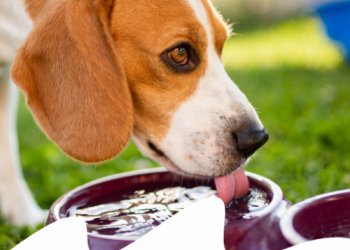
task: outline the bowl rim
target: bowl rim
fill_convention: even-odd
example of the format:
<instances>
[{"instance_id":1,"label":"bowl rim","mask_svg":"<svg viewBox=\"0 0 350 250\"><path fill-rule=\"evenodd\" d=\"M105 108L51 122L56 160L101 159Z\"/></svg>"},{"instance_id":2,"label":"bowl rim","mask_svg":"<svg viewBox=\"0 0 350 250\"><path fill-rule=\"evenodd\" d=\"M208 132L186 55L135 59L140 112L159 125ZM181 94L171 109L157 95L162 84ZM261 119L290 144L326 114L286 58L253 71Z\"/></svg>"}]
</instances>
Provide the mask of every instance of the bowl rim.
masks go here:
<instances>
[{"instance_id":1,"label":"bowl rim","mask_svg":"<svg viewBox=\"0 0 350 250\"><path fill-rule=\"evenodd\" d=\"M85 189L101 183L123 178L147 174L170 173L166 168L162 167L155 168L130 171L109 176L97 179L77 187L66 193L54 202L50 209L51 215L55 221L62 219L59 214L60 208L76 193ZM276 183L269 179L260 175L245 171L246 176L260 182L262 182L270 189L272 194L273 194L272 199L268 206L262 210L254 212L249 215L249 218L253 218L258 216L262 217L270 213L279 206L284 197L281 189ZM88 237L91 237L101 239L105 239L119 241L128 241L133 242L141 237L124 237L108 235L103 235L87 232Z\"/></svg>"},{"instance_id":2,"label":"bowl rim","mask_svg":"<svg viewBox=\"0 0 350 250\"><path fill-rule=\"evenodd\" d=\"M293 225L293 221L297 213L301 211L308 206L317 203L315 202L320 202L329 201L329 198L333 198L340 195L346 194L350 194L350 189L345 189L343 190L335 191L322 194L306 199L296 204L291 206L282 217L279 224L282 234L285 238L289 242L294 245L300 244L311 240L304 237L296 231Z\"/></svg>"}]
</instances>

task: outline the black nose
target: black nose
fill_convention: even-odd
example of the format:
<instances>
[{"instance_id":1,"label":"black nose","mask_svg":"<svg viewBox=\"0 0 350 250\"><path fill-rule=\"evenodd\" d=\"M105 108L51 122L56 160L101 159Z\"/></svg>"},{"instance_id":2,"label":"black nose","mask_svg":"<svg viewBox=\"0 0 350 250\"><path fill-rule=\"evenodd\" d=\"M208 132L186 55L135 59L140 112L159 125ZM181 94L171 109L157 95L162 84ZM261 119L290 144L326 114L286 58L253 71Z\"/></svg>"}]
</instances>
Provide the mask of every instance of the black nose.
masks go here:
<instances>
[{"instance_id":1,"label":"black nose","mask_svg":"<svg viewBox=\"0 0 350 250\"><path fill-rule=\"evenodd\" d=\"M247 130L242 132L234 133L234 137L236 141L237 145L237 149L247 157L251 155L259 148L264 144L265 144L269 137L268 132L264 129L262 130Z\"/></svg>"}]
</instances>

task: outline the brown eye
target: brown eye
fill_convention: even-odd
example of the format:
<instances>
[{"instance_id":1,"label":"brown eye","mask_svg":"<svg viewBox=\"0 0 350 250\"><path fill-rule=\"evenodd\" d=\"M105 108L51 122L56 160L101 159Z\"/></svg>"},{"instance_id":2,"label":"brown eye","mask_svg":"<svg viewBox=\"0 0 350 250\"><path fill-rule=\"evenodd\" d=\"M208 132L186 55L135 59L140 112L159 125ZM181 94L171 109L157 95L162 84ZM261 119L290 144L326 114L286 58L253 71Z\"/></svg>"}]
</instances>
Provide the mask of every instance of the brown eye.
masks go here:
<instances>
[{"instance_id":1,"label":"brown eye","mask_svg":"<svg viewBox=\"0 0 350 250\"><path fill-rule=\"evenodd\" d=\"M168 52L168 56L171 61L178 65L185 65L188 61L188 52L186 48L182 47L178 47Z\"/></svg>"}]
</instances>

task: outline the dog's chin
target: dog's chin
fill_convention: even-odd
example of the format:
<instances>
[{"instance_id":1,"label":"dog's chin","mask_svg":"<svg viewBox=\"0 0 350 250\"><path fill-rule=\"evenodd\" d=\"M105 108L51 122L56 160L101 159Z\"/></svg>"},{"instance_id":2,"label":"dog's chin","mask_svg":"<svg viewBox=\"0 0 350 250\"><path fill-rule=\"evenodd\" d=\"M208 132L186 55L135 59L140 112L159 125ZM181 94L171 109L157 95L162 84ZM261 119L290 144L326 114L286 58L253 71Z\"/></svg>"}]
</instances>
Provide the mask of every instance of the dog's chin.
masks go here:
<instances>
[{"instance_id":1,"label":"dog's chin","mask_svg":"<svg viewBox=\"0 0 350 250\"><path fill-rule=\"evenodd\" d=\"M244 166L248 163L250 158L242 158L240 159L229 167L222 166L224 167L219 168L215 171L203 171L204 167L199 165L197 166L198 172L194 173L192 167L191 170L186 170L186 167L177 165L173 160L169 158L165 152L156 146L151 141L147 140L140 140L137 136L133 135L133 140L143 155L157 162L162 166L177 175L188 177L192 177L198 179L202 178L205 179L212 178L229 175L236 170ZM194 164L192 161L187 164Z\"/></svg>"},{"instance_id":2,"label":"dog's chin","mask_svg":"<svg viewBox=\"0 0 350 250\"><path fill-rule=\"evenodd\" d=\"M201 173L195 173L188 171L184 168L178 165L173 161L164 153L161 156L153 153L152 155L148 156L150 158L157 162L164 167L175 174L181 176L199 179L203 179L214 178L222 176L224 176L232 174L236 170L242 167L243 167L249 162L250 158L246 159L243 161L237 162L233 167L229 168L223 168L213 173L203 174L201 174L205 171L197 171ZM202 168L198 165L198 169ZM192 163L187 163L190 164L194 164ZM222 170L222 169L226 169L227 170Z\"/></svg>"},{"instance_id":3,"label":"dog's chin","mask_svg":"<svg viewBox=\"0 0 350 250\"><path fill-rule=\"evenodd\" d=\"M154 156L156 157L151 157L161 165L168 169L170 171L176 174L184 176L193 177L200 177L200 175L196 175L194 174L188 173L175 164L175 163L166 156L158 157L160 156Z\"/></svg>"},{"instance_id":4,"label":"dog's chin","mask_svg":"<svg viewBox=\"0 0 350 250\"><path fill-rule=\"evenodd\" d=\"M217 171L217 173L208 174L192 173L184 169L177 165L170 159L166 156L161 157L157 156L151 158L166 168L170 171L178 175L189 177L192 177L198 179L202 178L205 179L212 178L229 175L236 170L242 167L243 167L249 162L250 158L246 159L245 161L241 163L237 163L234 168L229 169L231 170L223 171ZM197 167L200 168L200 166Z\"/></svg>"}]
</instances>

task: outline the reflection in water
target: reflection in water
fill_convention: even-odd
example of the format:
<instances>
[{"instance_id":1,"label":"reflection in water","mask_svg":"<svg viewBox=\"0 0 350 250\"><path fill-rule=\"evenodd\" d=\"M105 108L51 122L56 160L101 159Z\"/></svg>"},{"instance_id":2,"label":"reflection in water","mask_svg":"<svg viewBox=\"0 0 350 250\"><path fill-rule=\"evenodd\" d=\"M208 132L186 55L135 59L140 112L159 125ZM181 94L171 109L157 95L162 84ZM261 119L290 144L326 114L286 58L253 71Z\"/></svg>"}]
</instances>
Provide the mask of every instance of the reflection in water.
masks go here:
<instances>
[{"instance_id":1,"label":"reflection in water","mask_svg":"<svg viewBox=\"0 0 350 250\"><path fill-rule=\"evenodd\" d=\"M145 190L137 191L127 199L112 203L104 204L88 208L78 209L75 212L75 216L82 217L86 220L87 226L89 232L108 235L117 235L121 237L138 237L143 235L181 210L190 204L197 201L211 196L217 193L209 187L203 186L186 189L182 187L167 188L154 192L145 193Z\"/></svg>"},{"instance_id":2,"label":"reflection in water","mask_svg":"<svg viewBox=\"0 0 350 250\"><path fill-rule=\"evenodd\" d=\"M87 224L88 231L95 234L114 235L120 237L139 237L145 234L172 216L192 203L202 199L207 198L216 194L216 190L206 186L199 186L193 188L175 187L162 189L154 192L147 193L143 190L137 191L125 199L116 202L103 204L95 206L82 208L72 208L69 214L84 218ZM257 189L250 189L250 192L244 197L233 201L226 209L226 221L230 221L243 218L250 218L254 212L258 211L267 206L269 202L265 193Z\"/></svg>"}]
</instances>

